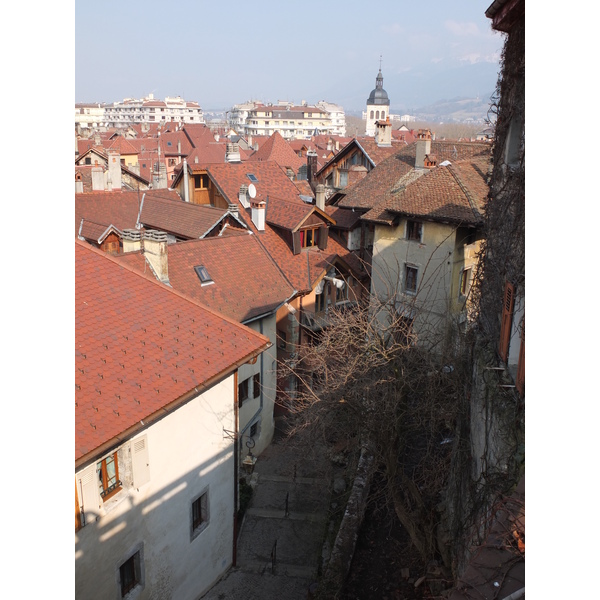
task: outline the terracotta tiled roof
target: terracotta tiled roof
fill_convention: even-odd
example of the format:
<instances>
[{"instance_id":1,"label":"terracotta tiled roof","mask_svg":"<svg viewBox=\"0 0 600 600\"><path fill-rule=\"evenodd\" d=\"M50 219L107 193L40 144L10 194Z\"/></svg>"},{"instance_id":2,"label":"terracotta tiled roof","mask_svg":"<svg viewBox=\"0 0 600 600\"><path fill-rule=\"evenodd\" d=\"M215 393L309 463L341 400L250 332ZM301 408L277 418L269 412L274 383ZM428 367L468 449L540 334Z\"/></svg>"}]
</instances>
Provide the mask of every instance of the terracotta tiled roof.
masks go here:
<instances>
[{"instance_id":1,"label":"terracotta tiled roof","mask_svg":"<svg viewBox=\"0 0 600 600\"><path fill-rule=\"evenodd\" d=\"M358 276L361 272L361 266L355 256L330 236L326 251L315 248L305 250L294 256L292 247L290 224L296 220L296 210L301 215L307 215L316 207L307 204L299 198L298 190L277 164L273 162L257 162L257 163L209 165L208 172L230 203L238 203L239 213L298 292L309 292L327 269L339 258L354 269ZM243 208L238 199L239 188L243 184L249 185L248 173L252 173L258 180L255 184L257 192L256 199L267 201L265 232L258 232L251 219L250 209ZM286 210L293 210L294 216L288 220L286 230L273 227L268 223L273 219L269 212L282 213Z\"/></svg>"},{"instance_id":2,"label":"terracotta tiled roof","mask_svg":"<svg viewBox=\"0 0 600 600\"><path fill-rule=\"evenodd\" d=\"M206 164L217 163L224 163L226 155L226 143L222 142L217 142L213 139L212 141L206 140L198 147L192 149L187 157L187 163L191 169L203 169Z\"/></svg>"},{"instance_id":3,"label":"terracotta tiled roof","mask_svg":"<svg viewBox=\"0 0 600 600\"><path fill-rule=\"evenodd\" d=\"M294 184L299 191L300 195L313 198L316 197L310 185L307 180L294 180Z\"/></svg>"},{"instance_id":4,"label":"terracotta tiled roof","mask_svg":"<svg viewBox=\"0 0 600 600\"><path fill-rule=\"evenodd\" d=\"M100 224L108 225L112 224L120 230L135 228L137 223L142 197L153 197L180 198L176 192L164 190L149 190L144 192L130 191L117 191L108 192L92 192L75 195L75 234L77 236L82 218Z\"/></svg>"},{"instance_id":5,"label":"terracotta tiled roof","mask_svg":"<svg viewBox=\"0 0 600 600\"><path fill-rule=\"evenodd\" d=\"M263 143L257 151L250 155L249 161L274 161L280 166L284 168L291 168L296 175L300 167L306 164L306 160L299 157L288 143L276 130L265 143Z\"/></svg>"},{"instance_id":6,"label":"terracotta tiled roof","mask_svg":"<svg viewBox=\"0 0 600 600\"><path fill-rule=\"evenodd\" d=\"M294 290L255 236L246 234L211 238L182 242L168 246L168 268L170 285L176 290L240 322L249 320L274 310L293 295ZM194 269L197 266L205 266L214 284L203 285Z\"/></svg>"},{"instance_id":7,"label":"terracotta tiled roof","mask_svg":"<svg viewBox=\"0 0 600 600\"><path fill-rule=\"evenodd\" d=\"M75 256L75 456L76 460L100 451L101 447L159 411L171 403L229 373L268 346L267 338L201 305L160 283L149 279L121 264L116 260L82 242L76 241Z\"/></svg>"},{"instance_id":8,"label":"terracotta tiled roof","mask_svg":"<svg viewBox=\"0 0 600 600\"><path fill-rule=\"evenodd\" d=\"M99 224L83 219L80 226L79 232L79 236L87 240L91 240L101 244L108 234L115 231L118 235L122 235L122 231L120 231L111 225Z\"/></svg>"},{"instance_id":9,"label":"terracotta tiled roof","mask_svg":"<svg viewBox=\"0 0 600 600\"><path fill-rule=\"evenodd\" d=\"M145 228L162 230L187 239L198 239L203 237L213 229L227 214L227 210L205 205L199 205L188 203L180 199L163 198L150 195L144 198L140 218L140 222Z\"/></svg>"},{"instance_id":10,"label":"terracotta tiled roof","mask_svg":"<svg viewBox=\"0 0 600 600\"><path fill-rule=\"evenodd\" d=\"M353 211L352 209L347 209L336 206L326 206L325 209L327 213L334 219L336 223L335 227L338 229L348 230L353 228L360 220L361 213L357 211Z\"/></svg>"},{"instance_id":11,"label":"terracotta tiled roof","mask_svg":"<svg viewBox=\"0 0 600 600\"><path fill-rule=\"evenodd\" d=\"M424 172L422 176L409 180L399 181L382 193L381 202L363 216L363 219L390 224L396 215L404 215L424 218L430 220L476 225L482 223L482 209L486 201L488 190L486 179L487 168L490 160L490 156L478 156L466 161L459 161L447 166L440 166Z\"/></svg>"},{"instance_id":12,"label":"terracotta tiled roof","mask_svg":"<svg viewBox=\"0 0 600 600\"><path fill-rule=\"evenodd\" d=\"M296 201L291 201L275 198L270 198L266 211L266 221L270 224L288 230L293 231L310 215L315 206L307 203L300 204Z\"/></svg>"},{"instance_id":13,"label":"terracotta tiled roof","mask_svg":"<svg viewBox=\"0 0 600 600\"><path fill-rule=\"evenodd\" d=\"M338 202L339 207L360 209L364 211L371 209L382 201L384 195L403 177L414 169L416 154L416 142L408 146L394 146L395 153L383 161L365 177L348 189L344 198ZM431 153L438 157L438 165L445 160L455 161L477 156L489 157L489 144L479 143L438 142L434 140L431 144Z\"/></svg>"},{"instance_id":14,"label":"terracotta tiled roof","mask_svg":"<svg viewBox=\"0 0 600 600\"><path fill-rule=\"evenodd\" d=\"M118 151L122 155L135 155L139 153L135 146L131 142L127 140L122 136L117 136L107 147L108 150L114 150Z\"/></svg>"}]
</instances>

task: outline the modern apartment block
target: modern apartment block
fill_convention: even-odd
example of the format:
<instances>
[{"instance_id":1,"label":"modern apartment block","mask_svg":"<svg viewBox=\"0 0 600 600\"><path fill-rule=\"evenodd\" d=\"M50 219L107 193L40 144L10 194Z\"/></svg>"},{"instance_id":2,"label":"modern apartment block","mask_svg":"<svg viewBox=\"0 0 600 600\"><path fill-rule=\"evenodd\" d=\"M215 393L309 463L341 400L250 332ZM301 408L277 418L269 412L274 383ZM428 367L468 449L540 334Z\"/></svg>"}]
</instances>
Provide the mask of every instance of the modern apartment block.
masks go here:
<instances>
[{"instance_id":1,"label":"modern apartment block","mask_svg":"<svg viewBox=\"0 0 600 600\"><path fill-rule=\"evenodd\" d=\"M140 99L127 98L122 101L115 102L111 104L77 104L75 113L76 123L83 127L124 127L131 124L144 123L166 123L170 122L185 123L204 123L203 111L198 103L194 101L187 101L179 97L167 97L163 100L155 99L151 92L147 97Z\"/></svg>"},{"instance_id":2,"label":"modern apartment block","mask_svg":"<svg viewBox=\"0 0 600 600\"><path fill-rule=\"evenodd\" d=\"M279 100L277 104L257 102L252 101L241 104L234 105L228 116L229 126L235 129L240 135L251 136L262 135L269 136L277 131L286 139L307 139L316 134L345 135L346 130L344 109L337 105L323 101L319 102L315 105L308 105L304 99L298 107L294 103Z\"/></svg>"}]
</instances>

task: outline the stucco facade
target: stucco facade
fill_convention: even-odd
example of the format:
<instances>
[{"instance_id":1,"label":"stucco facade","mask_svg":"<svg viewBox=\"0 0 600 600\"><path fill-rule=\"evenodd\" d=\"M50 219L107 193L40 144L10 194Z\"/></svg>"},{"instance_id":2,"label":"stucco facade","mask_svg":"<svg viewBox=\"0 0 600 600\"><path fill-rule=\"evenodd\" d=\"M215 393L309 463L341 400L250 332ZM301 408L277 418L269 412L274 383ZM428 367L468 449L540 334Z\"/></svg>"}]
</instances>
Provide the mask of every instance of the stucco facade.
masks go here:
<instances>
[{"instance_id":1,"label":"stucco facade","mask_svg":"<svg viewBox=\"0 0 600 600\"><path fill-rule=\"evenodd\" d=\"M466 307L471 280L466 273L466 287L461 287L463 272L474 268L479 243L468 230L447 224L431 222L415 221L421 228L420 240L409 239L408 230L410 219L401 219L396 227L375 225L372 264L372 294L377 298L386 299L396 295L407 318L414 319L413 328L419 338L423 341L437 337L452 319L461 324L466 318L466 313L461 313Z\"/></svg>"},{"instance_id":2,"label":"stucco facade","mask_svg":"<svg viewBox=\"0 0 600 600\"><path fill-rule=\"evenodd\" d=\"M172 598L193 600L206 591L232 563L234 502L234 441L225 433L235 431L234 388L233 374L175 410L105 454L117 453L122 489L103 503L99 496L97 465L103 457L76 471L77 498L85 513L85 525L76 532L76 598L121 599L120 566L133 556L137 556L140 582L125 596L129 599ZM194 530L192 526L192 504L199 499L203 502L204 522ZM136 453L140 445L144 447L141 463Z\"/></svg>"}]
</instances>

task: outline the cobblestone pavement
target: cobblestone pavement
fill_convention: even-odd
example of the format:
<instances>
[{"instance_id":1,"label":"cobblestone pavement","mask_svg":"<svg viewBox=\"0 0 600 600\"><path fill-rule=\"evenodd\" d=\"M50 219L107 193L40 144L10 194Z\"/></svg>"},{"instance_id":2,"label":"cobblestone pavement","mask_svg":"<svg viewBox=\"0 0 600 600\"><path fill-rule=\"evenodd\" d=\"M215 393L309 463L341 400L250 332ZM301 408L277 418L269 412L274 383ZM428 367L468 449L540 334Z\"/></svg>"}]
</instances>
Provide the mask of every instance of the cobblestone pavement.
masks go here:
<instances>
[{"instance_id":1,"label":"cobblestone pavement","mask_svg":"<svg viewBox=\"0 0 600 600\"><path fill-rule=\"evenodd\" d=\"M272 443L258 458L252 478L254 493L243 520L238 540L237 563L202 599L207 600L231 600L240 598L246 600L274 600L284 598L288 600L306 600L310 587L318 577L327 523L332 473L331 466L323 445L307 442L305 431L288 440L279 429Z\"/></svg>"}]
</instances>

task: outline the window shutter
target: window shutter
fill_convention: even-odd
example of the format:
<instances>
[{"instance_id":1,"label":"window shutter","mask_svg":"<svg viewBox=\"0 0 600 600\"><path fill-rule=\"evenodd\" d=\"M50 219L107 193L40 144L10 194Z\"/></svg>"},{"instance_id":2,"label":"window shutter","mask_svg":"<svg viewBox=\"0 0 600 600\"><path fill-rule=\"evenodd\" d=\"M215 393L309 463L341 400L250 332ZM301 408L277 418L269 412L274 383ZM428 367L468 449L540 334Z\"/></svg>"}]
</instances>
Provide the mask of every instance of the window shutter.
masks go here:
<instances>
[{"instance_id":1,"label":"window shutter","mask_svg":"<svg viewBox=\"0 0 600 600\"><path fill-rule=\"evenodd\" d=\"M510 282L506 282L503 302L499 349L500 356L503 361L507 363L510 340L514 302L514 287Z\"/></svg>"},{"instance_id":2,"label":"window shutter","mask_svg":"<svg viewBox=\"0 0 600 600\"><path fill-rule=\"evenodd\" d=\"M328 236L329 228L325 226L321 226L319 229L318 247L322 250L326 249Z\"/></svg>"},{"instance_id":3,"label":"window shutter","mask_svg":"<svg viewBox=\"0 0 600 600\"><path fill-rule=\"evenodd\" d=\"M134 487L138 488L149 481L149 458L147 444L147 436L145 435L132 441L132 456L133 478L133 483Z\"/></svg>"},{"instance_id":4,"label":"window shutter","mask_svg":"<svg viewBox=\"0 0 600 600\"><path fill-rule=\"evenodd\" d=\"M525 386L525 320L523 319L521 331L521 342L520 346L517 370L516 383L516 388L520 395L524 398Z\"/></svg>"},{"instance_id":5,"label":"window shutter","mask_svg":"<svg viewBox=\"0 0 600 600\"><path fill-rule=\"evenodd\" d=\"M295 255L300 254L301 250L301 246L300 231L297 231L292 233L292 238L293 254Z\"/></svg>"},{"instance_id":6,"label":"window shutter","mask_svg":"<svg viewBox=\"0 0 600 600\"><path fill-rule=\"evenodd\" d=\"M83 517L82 522L83 526L94 520L97 515L100 503L98 477L95 463L84 470L77 479L79 499L82 506Z\"/></svg>"}]
</instances>

